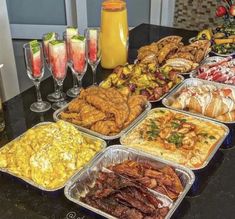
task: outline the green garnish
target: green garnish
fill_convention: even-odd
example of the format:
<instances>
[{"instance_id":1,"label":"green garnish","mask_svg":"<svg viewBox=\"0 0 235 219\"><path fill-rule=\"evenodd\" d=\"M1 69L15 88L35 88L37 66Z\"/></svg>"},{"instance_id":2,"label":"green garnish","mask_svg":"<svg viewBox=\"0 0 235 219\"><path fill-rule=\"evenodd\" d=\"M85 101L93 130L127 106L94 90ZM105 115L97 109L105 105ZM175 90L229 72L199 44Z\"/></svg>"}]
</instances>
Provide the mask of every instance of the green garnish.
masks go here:
<instances>
[{"instance_id":1,"label":"green garnish","mask_svg":"<svg viewBox=\"0 0 235 219\"><path fill-rule=\"evenodd\" d=\"M29 42L30 46L30 50L31 49L33 54L37 53L40 49L40 45L38 41L37 40L33 40Z\"/></svg>"},{"instance_id":2,"label":"green garnish","mask_svg":"<svg viewBox=\"0 0 235 219\"><path fill-rule=\"evenodd\" d=\"M180 124L174 121L172 122L171 123L172 127L175 129L179 128L180 126Z\"/></svg>"},{"instance_id":3,"label":"green garnish","mask_svg":"<svg viewBox=\"0 0 235 219\"><path fill-rule=\"evenodd\" d=\"M46 41L50 40L55 39L55 33L54 32L50 32L46 34L45 39Z\"/></svg>"},{"instance_id":4,"label":"green garnish","mask_svg":"<svg viewBox=\"0 0 235 219\"><path fill-rule=\"evenodd\" d=\"M146 134L150 137L147 139L152 140L154 139L159 135L160 131L157 125L154 121L155 120L150 120L150 122L149 126L150 130L146 131Z\"/></svg>"},{"instance_id":5,"label":"green garnish","mask_svg":"<svg viewBox=\"0 0 235 219\"><path fill-rule=\"evenodd\" d=\"M80 35L74 35L71 39L79 40L80 41L84 41L85 39L85 37Z\"/></svg>"},{"instance_id":6,"label":"green garnish","mask_svg":"<svg viewBox=\"0 0 235 219\"><path fill-rule=\"evenodd\" d=\"M54 47L54 45L63 44L64 42L60 40L53 40L49 42L51 43L49 44L52 44Z\"/></svg>"},{"instance_id":7,"label":"green garnish","mask_svg":"<svg viewBox=\"0 0 235 219\"><path fill-rule=\"evenodd\" d=\"M152 120L150 120L150 125L151 129L158 129L158 127L156 123Z\"/></svg>"},{"instance_id":8,"label":"green garnish","mask_svg":"<svg viewBox=\"0 0 235 219\"><path fill-rule=\"evenodd\" d=\"M165 113L165 111L163 110L159 110L160 113Z\"/></svg>"},{"instance_id":9,"label":"green garnish","mask_svg":"<svg viewBox=\"0 0 235 219\"><path fill-rule=\"evenodd\" d=\"M171 136L166 140L170 143L171 143L175 144L178 149L182 144L183 136L183 135L179 133L175 133L171 134Z\"/></svg>"},{"instance_id":10,"label":"green garnish","mask_svg":"<svg viewBox=\"0 0 235 219\"><path fill-rule=\"evenodd\" d=\"M214 136L209 136L209 139L214 140L212 139L216 139L216 137Z\"/></svg>"},{"instance_id":11,"label":"green garnish","mask_svg":"<svg viewBox=\"0 0 235 219\"><path fill-rule=\"evenodd\" d=\"M184 123L188 120L184 119L181 119L180 118L176 119Z\"/></svg>"}]
</instances>

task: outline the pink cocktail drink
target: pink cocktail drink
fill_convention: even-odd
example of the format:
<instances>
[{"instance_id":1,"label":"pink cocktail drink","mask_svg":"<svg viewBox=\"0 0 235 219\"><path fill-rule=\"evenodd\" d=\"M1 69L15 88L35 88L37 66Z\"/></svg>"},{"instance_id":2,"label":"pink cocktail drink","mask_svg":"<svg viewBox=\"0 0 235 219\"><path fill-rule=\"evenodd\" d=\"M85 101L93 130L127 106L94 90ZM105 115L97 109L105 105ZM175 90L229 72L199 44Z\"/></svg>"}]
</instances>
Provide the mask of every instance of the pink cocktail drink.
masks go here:
<instances>
[{"instance_id":1,"label":"pink cocktail drink","mask_svg":"<svg viewBox=\"0 0 235 219\"><path fill-rule=\"evenodd\" d=\"M62 80L66 77L67 69L67 59L66 46L64 41L54 40L49 43L49 60L51 67L52 72L55 79L58 80Z\"/></svg>"},{"instance_id":2,"label":"pink cocktail drink","mask_svg":"<svg viewBox=\"0 0 235 219\"><path fill-rule=\"evenodd\" d=\"M58 34L54 32L48 32L50 33L45 33L47 34L43 35L43 47L45 55L45 58L48 59L49 49L49 43L50 41L58 39Z\"/></svg>"},{"instance_id":3,"label":"pink cocktail drink","mask_svg":"<svg viewBox=\"0 0 235 219\"><path fill-rule=\"evenodd\" d=\"M72 57L72 55L70 49L70 41L72 37L78 34L78 29L73 27L67 27L65 32L64 33L64 40L66 41L67 53L68 61L71 61Z\"/></svg>"},{"instance_id":4,"label":"pink cocktail drink","mask_svg":"<svg viewBox=\"0 0 235 219\"><path fill-rule=\"evenodd\" d=\"M89 31L90 36L88 42L88 56L89 60L91 63L95 63L97 60L98 56L98 52L97 37L98 37L97 32L96 30L89 30L90 32Z\"/></svg>"},{"instance_id":5,"label":"pink cocktail drink","mask_svg":"<svg viewBox=\"0 0 235 219\"><path fill-rule=\"evenodd\" d=\"M86 48L86 41L84 37L80 36L75 36L71 38L70 44L71 56L73 64L73 68L75 73L80 74L84 73L84 69L86 68L86 54L85 56Z\"/></svg>"},{"instance_id":6,"label":"pink cocktail drink","mask_svg":"<svg viewBox=\"0 0 235 219\"><path fill-rule=\"evenodd\" d=\"M40 46L39 42L36 40L34 40L30 42L30 48L31 64L31 71L32 76L34 79L43 77L42 76L42 61L43 63L42 57L43 57L41 53Z\"/></svg>"}]
</instances>

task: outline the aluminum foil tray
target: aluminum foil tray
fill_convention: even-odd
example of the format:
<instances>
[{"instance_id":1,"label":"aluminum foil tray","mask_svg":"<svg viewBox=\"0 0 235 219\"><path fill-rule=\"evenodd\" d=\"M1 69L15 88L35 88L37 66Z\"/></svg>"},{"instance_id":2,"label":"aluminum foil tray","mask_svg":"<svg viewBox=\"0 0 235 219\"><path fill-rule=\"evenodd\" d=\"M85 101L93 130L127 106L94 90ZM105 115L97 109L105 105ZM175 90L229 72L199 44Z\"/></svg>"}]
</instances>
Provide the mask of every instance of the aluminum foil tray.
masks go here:
<instances>
[{"instance_id":1,"label":"aluminum foil tray","mask_svg":"<svg viewBox=\"0 0 235 219\"><path fill-rule=\"evenodd\" d=\"M183 191L175 202L166 196L162 194L155 191L149 190L151 192L159 199L163 202L163 206L169 206L170 210L165 218L169 219L180 204L192 185L195 179L194 173L190 170L177 164L172 163L136 150L132 149L119 145L115 145L107 148L101 153L82 171L76 174L66 185L64 191L66 197L71 201L98 214L110 219L117 218L110 215L83 202L80 198L85 196L93 185L98 175L101 170L105 171L107 166L114 164L117 164L126 160L143 161L150 161L155 163L161 167L168 165L174 168L181 181L181 182L184 187Z\"/></svg>"},{"instance_id":2,"label":"aluminum foil tray","mask_svg":"<svg viewBox=\"0 0 235 219\"><path fill-rule=\"evenodd\" d=\"M126 137L128 135L139 125L144 121L147 116L152 114L156 110L170 110L170 111L179 113L196 118L202 121L204 121L212 123L217 125L222 126L225 131L225 133L223 137L218 142L211 151L210 154L205 161L200 167L194 168L189 168L192 170L200 170L206 167L215 154L222 144L228 135L229 133L229 128L225 125L221 123L214 121L212 121L206 118L204 118L197 116L188 114L188 113L177 110L160 107L156 108L155 108L148 112L148 114L144 117L137 123L126 133L120 138L120 142L123 146L124 145L123 141ZM144 152L148 153L152 153L150 152L144 151ZM128 147L131 147L131 145L128 145Z\"/></svg>"},{"instance_id":3,"label":"aluminum foil tray","mask_svg":"<svg viewBox=\"0 0 235 219\"><path fill-rule=\"evenodd\" d=\"M199 67L203 66L205 64L215 63L220 61L220 60L224 59L223 57L219 56L215 56L207 58L203 63L202 61L202 63ZM197 78L198 74L198 71L195 71L190 74L190 78ZM207 81L209 80L204 80ZM219 82L214 82L217 83ZM224 84L226 83L221 83ZM202 78L201 80L203 80ZM227 83L226 85L228 85Z\"/></svg>"},{"instance_id":4,"label":"aluminum foil tray","mask_svg":"<svg viewBox=\"0 0 235 219\"><path fill-rule=\"evenodd\" d=\"M183 88L194 86L199 86L205 84L210 84L215 86L218 88L226 88L235 89L234 86L235 85L230 85L218 83L211 81L204 80L196 78L191 78L187 79L179 86L175 89L166 97L162 100L163 105L168 108L173 109L175 108L171 107L171 103L175 100L177 96ZM188 111L184 110L177 109L175 110L179 111L196 116L197 116L208 119L218 122L226 124L235 124L235 121L229 122L227 122L221 121L211 117L205 116L201 114Z\"/></svg>"},{"instance_id":5,"label":"aluminum foil tray","mask_svg":"<svg viewBox=\"0 0 235 219\"><path fill-rule=\"evenodd\" d=\"M80 170L76 171L62 186L52 189L48 189L36 183L32 180L28 179L24 177L21 177L17 175L9 170L5 168L0 168L0 172L3 172L15 177L24 181L34 187L43 191L49 192L53 192L58 190L64 188L68 180L69 181L75 174L76 176L77 172L80 172L83 168L87 167L85 166ZM93 136L86 133L81 132L81 134L85 137L90 139L91 140L97 141L101 141L102 145L101 147L102 147L101 151L105 149L107 145L105 141L96 137ZM50 124L53 122L43 122L36 125L31 128L32 129L36 127L48 124ZM16 141L20 138L24 136L24 132L23 134L14 139L12 142ZM7 145L6 145L2 147L1 146L0 151L5 147L7 147ZM90 163L92 160L91 158L91 160Z\"/></svg>"},{"instance_id":6,"label":"aluminum foil tray","mask_svg":"<svg viewBox=\"0 0 235 219\"><path fill-rule=\"evenodd\" d=\"M119 133L116 135L111 136L105 135L99 133L86 128L81 126L70 123L70 124L74 125L77 129L81 131L97 137L101 138L105 140L111 140L119 138L125 133L137 122L149 111L150 111L151 107L151 103L149 102L146 103L144 111L133 121L133 122L129 124L129 126L124 129ZM67 105L56 111L55 111L53 115L54 121L56 121L60 120L60 116L61 112L65 112L67 110L68 106L68 103Z\"/></svg>"}]
</instances>

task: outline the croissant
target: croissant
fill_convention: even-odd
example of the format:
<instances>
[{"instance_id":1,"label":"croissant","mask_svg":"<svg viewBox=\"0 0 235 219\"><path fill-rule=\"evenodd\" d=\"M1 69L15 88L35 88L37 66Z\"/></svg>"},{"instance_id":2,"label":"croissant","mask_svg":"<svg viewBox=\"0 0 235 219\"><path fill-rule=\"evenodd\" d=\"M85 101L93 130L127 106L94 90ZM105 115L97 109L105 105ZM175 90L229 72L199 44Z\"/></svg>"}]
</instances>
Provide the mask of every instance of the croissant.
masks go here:
<instances>
[{"instance_id":1,"label":"croissant","mask_svg":"<svg viewBox=\"0 0 235 219\"><path fill-rule=\"evenodd\" d=\"M231 111L233 112L229 112L225 114L221 115L215 118L218 120L226 122L231 122L235 120L235 111Z\"/></svg>"},{"instance_id":2,"label":"croissant","mask_svg":"<svg viewBox=\"0 0 235 219\"><path fill-rule=\"evenodd\" d=\"M219 116L235 110L235 103L232 99L224 97L216 96L212 95L212 93L205 93L201 95L196 95L192 96L191 97L189 93L183 93L172 103L172 107L176 108L177 109L183 109L188 108L190 112L191 111L205 115L210 117L215 118Z\"/></svg>"},{"instance_id":3,"label":"croissant","mask_svg":"<svg viewBox=\"0 0 235 219\"><path fill-rule=\"evenodd\" d=\"M202 96L195 96L191 97L188 104L187 103L187 108L201 114L214 118L224 114L232 111L235 110L235 104L232 100L228 98L222 97L213 96L213 95L208 93Z\"/></svg>"}]
</instances>

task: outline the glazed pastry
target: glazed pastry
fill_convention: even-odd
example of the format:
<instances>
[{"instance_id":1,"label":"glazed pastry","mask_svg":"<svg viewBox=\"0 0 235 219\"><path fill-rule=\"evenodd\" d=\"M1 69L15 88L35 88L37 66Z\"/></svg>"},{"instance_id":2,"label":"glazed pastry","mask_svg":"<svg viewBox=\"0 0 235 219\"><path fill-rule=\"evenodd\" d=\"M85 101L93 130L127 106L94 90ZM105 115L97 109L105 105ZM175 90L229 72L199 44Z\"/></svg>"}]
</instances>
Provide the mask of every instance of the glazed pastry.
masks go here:
<instances>
[{"instance_id":1,"label":"glazed pastry","mask_svg":"<svg viewBox=\"0 0 235 219\"><path fill-rule=\"evenodd\" d=\"M182 89L179 95L171 105L173 108L180 109L188 110L192 112L199 113L206 116L214 118L218 118L220 120L224 121L229 120L227 121L235 120L234 116L233 118L234 113L230 113L235 110L235 106L234 95L235 91L229 88L218 89L213 85L202 85L200 86L195 86Z\"/></svg>"}]
</instances>

